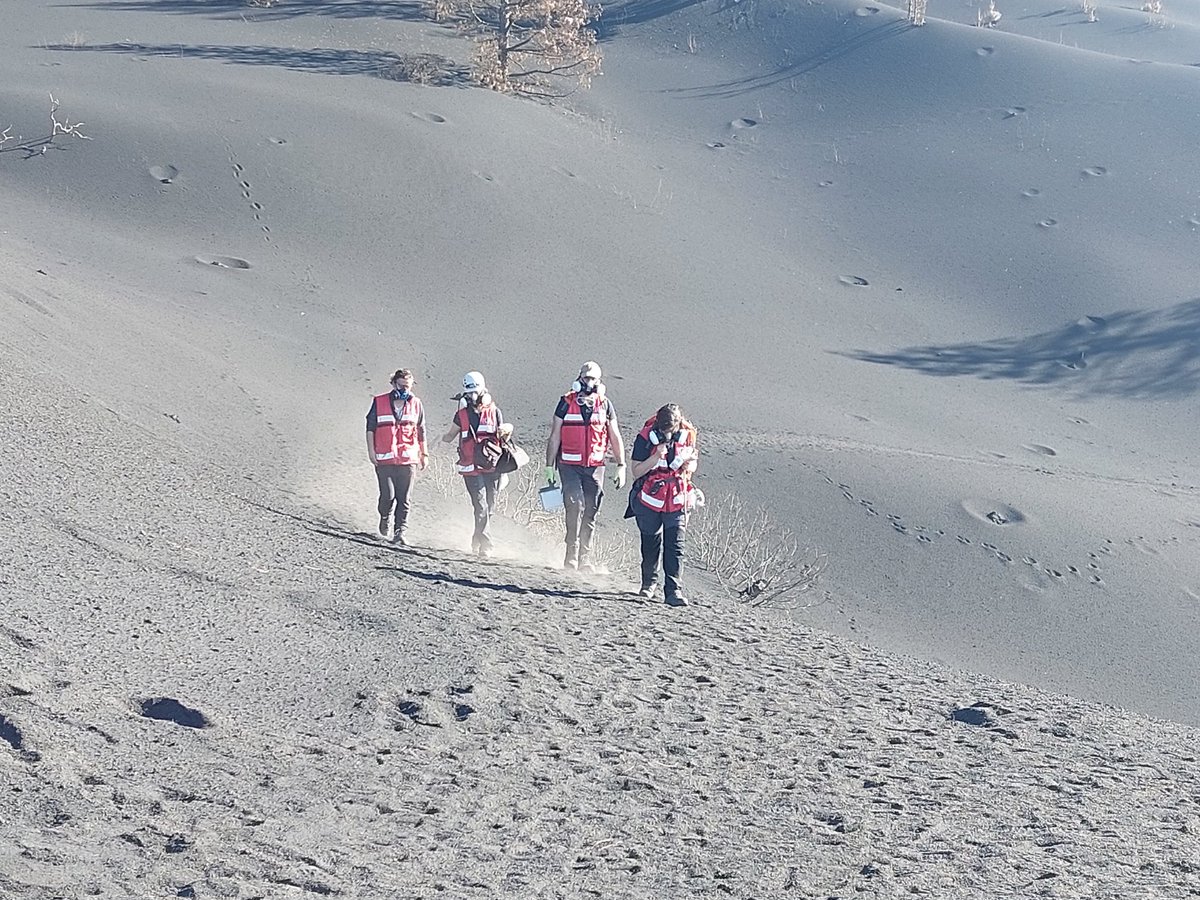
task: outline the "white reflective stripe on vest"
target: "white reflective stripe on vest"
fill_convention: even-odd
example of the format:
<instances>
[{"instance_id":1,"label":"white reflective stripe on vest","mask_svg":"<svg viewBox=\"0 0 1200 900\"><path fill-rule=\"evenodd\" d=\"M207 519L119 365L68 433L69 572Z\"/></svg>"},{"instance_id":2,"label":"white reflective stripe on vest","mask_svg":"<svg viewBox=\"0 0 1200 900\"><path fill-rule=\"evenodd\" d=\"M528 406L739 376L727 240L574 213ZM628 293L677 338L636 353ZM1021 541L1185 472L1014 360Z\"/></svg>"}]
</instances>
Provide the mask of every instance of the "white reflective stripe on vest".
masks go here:
<instances>
[{"instance_id":1,"label":"white reflective stripe on vest","mask_svg":"<svg viewBox=\"0 0 1200 900\"><path fill-rule=\"evenodd\" d=\"M377 416L377 424L395 424L396 418L392 415L387 415L381 414Z\"/></svg>"},{"instance_id":2,"label":"white reflective stripe on vest","mask_svg":"<svg viewBox=\"0 0 1200 900\"><path fill-rule=\"evenodd\" d=\"M399 455L395 452L384 452L376 454L376 461L383 461L393 459Z\"/></svg>"},{"instance_id":3,"label":"white reflective stripe on vest","mask_svg":"<svg viewBox=\"0 0 1200 900\"><path fill-rule=\"evenodd\" d=\"M563 417L563 422L573 424L577 423L581 424L586 422L581 414L575 414L569 413Z\"/></svg>"},{"instance_id":4,"label":"white reflective stripe on vest","mask_svg":"<svg viewBox=\"0 0 1200 900\"><path fill-rule=\"evenodd\" d=\"M643 490L639 495L641 502L650 507L660 510L665 506L665 500L661 500L649 494Z\"/></svg>"},{"instance_id":5,"label":"white reflective stripe on vest","mask_svg":"<svg viewBox=\"0 0 1200 900\"><path fill-rule=\"evenodd\" d=\"M583 459L582 454L574 454L565 452L561 452L561 460L565 463L571 464L582 463Z\"/></svg>"}]
</instances>

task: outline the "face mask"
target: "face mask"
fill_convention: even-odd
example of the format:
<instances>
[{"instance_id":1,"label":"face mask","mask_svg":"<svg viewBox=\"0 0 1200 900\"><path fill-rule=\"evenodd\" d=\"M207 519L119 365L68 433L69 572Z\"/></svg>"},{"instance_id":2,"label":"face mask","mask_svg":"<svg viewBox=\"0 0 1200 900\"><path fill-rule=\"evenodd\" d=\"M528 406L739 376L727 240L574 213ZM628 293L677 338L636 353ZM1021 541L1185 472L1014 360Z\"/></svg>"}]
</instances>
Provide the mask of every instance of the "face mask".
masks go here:
<instances>
[{"instance_id":1,"label":"face mask","mask_svg":"<svg viewBox=\"0 0 1200 900\"><path fill-rule=\"evenodd\" d=\"M403 402L407 401L412 395L408 390L398 388L393 391L395 397L399 400Z\"/></svg>"},{"instance_id":2,"label":"face mask","mask_svg":"<svg viewBox=\"0 0 1200 900\"><path fill-rule=\"evenodd\" d=\"M662 433L656 428L651 431L648 436L652 445L656 445L664 441L677 443L681 439L682 435L681 431Z\"/></svg>"}]
</instances>

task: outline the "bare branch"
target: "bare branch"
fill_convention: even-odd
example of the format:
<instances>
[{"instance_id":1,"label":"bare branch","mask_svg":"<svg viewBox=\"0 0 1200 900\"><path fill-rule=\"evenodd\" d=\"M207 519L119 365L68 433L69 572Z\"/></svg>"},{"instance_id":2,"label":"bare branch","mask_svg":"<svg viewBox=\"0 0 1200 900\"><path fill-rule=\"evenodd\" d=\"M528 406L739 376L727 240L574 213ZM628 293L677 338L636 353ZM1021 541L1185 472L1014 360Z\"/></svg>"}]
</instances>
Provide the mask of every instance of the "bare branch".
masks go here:
<instances>
[{"instance_id":1,"label":"bare branch","mask_svg":"<svg viewBox=\"0 0 1200 900\"><path fill-rule=\"evenodd\" d=\"M588 5L587 0L426 0L440 5L450 4L454 11L479 38L473 69L475 80L489 88L542 98L562 97L576 87L586 86L591 76L600 72L600 53L595 32L587 26L598 14L598 9Z\"/></svg>"},{"instance_id":2,"label":"bare branch","mask_svg":"<svg viewBox=\"0 0 1200 900\"><path fill-rule=\"evenodd\" d=\"M60 107L59 101L50 93L51 108L49 113L52 125L51 140L59 134L69 135L82 140L91 140L92 138L78 130L85 126L84 122L71 123L65 116L61 122L57 117L57 113Z\"/></svg>"}]
</instances>

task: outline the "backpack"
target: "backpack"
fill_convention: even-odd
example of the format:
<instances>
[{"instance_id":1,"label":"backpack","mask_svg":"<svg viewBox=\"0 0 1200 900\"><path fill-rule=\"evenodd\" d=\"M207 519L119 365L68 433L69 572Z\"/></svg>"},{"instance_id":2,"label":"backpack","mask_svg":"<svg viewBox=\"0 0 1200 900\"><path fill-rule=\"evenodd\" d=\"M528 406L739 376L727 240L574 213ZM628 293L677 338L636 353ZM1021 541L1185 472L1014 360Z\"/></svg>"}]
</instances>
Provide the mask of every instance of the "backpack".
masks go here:
<instances>
[{"instance_id":1,"label":"backpack","mask_svg":"<svg viewBox=\"0 0 1200 900\"><path fill-rule=\"evenodd\" d=\"M495 469L504 449L500 439L495 436L478 437L477 432L480 419L479 413L472 409L468 409L467 412L469 429L474 443L474 464L477 469L490 470Z\"/></svg>"}]
</instances>

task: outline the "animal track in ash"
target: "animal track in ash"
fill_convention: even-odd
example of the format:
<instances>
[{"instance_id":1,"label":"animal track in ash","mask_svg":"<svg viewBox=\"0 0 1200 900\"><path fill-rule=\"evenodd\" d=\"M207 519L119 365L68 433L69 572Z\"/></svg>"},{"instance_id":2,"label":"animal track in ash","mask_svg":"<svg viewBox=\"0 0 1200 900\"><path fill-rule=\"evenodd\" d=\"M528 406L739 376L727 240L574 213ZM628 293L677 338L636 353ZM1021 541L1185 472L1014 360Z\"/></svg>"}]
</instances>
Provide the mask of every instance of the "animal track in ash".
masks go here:
<instances>
[{"instance_id":1,"label":"animal track in ash","mask_svg":"<svg viewBox=\"0 0 1200 900\"><path fill-rule=\"evenodd\" d=\"M1044 218L1037 221L1037 226L1044 229L1050 229L1057 228L1059 223L1056 219L1050 218Z\"/></svg>"},{"instance_id":2,"label":"animal track in ash","mask_svg":"<svg viewBox=\"0 0 1200 900\"><path fill-rule=\"evenodd\" d=\"M978 57L985 58L994 54L996 48L989 46L983 46L978 48L977 48L975 52Z\"/></svg>"},{"instance_id":3,"label":"animal track in ash","mask_svg":"<svg viewBox=\"0 0 1200 900\"><path fill-rule=\"evenodd\" d=\"M1040 189L1031 187L1026 189L1021 192L1022 196L1030 199L1039 197L1042 194Z\"/></svg>"},{"instance_id":4,"label":"animal track in ash","mask_svg":"<svg viewBox=\"0 0 1200 900\"><path fill-rule=\"evenodd\" d=\"M156 180L163 184L171 184L179 176L180 172L178 168L172 165L163 165L149 167L149 174Z\"/></svg>"},{"instance_id":5,"label":"animal track in ash","mask_svg":"<svg viewBox=\"0 0 1200 900\"><path fill-rule=\"evenodd\" d=\"M850 275L838 275L838 281L843 284L851 286L868 286L869 284L868 280L860 276Z\"/></svg>"},{"instance_id":6,"label":"animal track in ash","mask_svg":"<svg viewBox=\"0 0 1200 900\"><path fill-rule=\"evenodd\" d=\"M1027 111L1026 107L1016 106L1005 109L1003 119L1009 119L1024 115Z\"/></svg>"},{"instance_id":7,"label":"animal track in ash","mask_svg":"<svg viewBox=\"0 0 1200 900\"><path fill-rule=\"evenodd\" d=\"M855 17L868 17L876 15L881 11L879 6L863 6L858 8L854 12Z\"/></svg>"},{"instance_id":8,"label":"animal track in ash","mask_svg":"<svg viewBox=\"0 0 1200 900\"><path fill-rule=\"evenodd\" d=\"M759 123L757 120L743 117L743 118L734 119L730 124L730 127L736 130L755 128Z\"/></svg>"},{"instance_id":9,"label":"animal track in ash","mask_svg":"<svg viewBox=\"0 0 1200 900\"><path fill-rule=\"evenodd\" d=\"M242 195L249 203L254 220L258 223L266 242L270 244L272 240L270 226L263 221L263 205L254 198L251 185L246 176L245 170L232 153L229 158L234 176L240 188Z\"/></svg>"},{"instance_id":10,"label":"animal track in ash","mask_svg":"<svg viewBox=\"0 0 1200 900\"><path fill-rule=\"evenodd\" d=\"M975 519L987 526L1005 531L1029 522L1027 515L1014 505L991 498L970 497L961 501L962 508ZM915 539L918 543L933 546L938 544L938 539L947 537L946 530L923 524L913 524L902 514L893 512L885 514L885 519L895 533ZM955 542L962 548L976 547L1005 566L1014 563L1016 551L985 540L976 541L961 533L954 533ZM880 516L876 501L856 496L850 483L837 481L822 471L823 480L842 494L843 498L861 508L869 516ZM1081 577L1085 574L1079 566L1042 563L1026 554L1022 560L1027 565L1036 568L1055 581L1064 581L1067 573ZM1099 564L1095 562L1088 580L1095 584L1103 584L1099 574ZM1111 541L1106 541L1107 547L1101 548L1100 553L1112 553ZM1092 553L1092 557L1098 561L1099 553Z\"/></svg>"},{"instance_id":11,"label":"animal track in ash","mask_svg":"<svg viewBox=\"0 0 1200 900\"><path fill-rule=\"evenodd\" d=\"M439 114L431 112L412 112L413 117L434 124L445 124L448 120L443 116Z\"/></svg>"},{"instance_id":12,"label":"animal track in ash","mask_svg":"<svg viewBox=\"0 0 1200 900\"><path fill-rule=\"evenodd\" d=\"M1101 177L1108 174L1107 168L1103 166L1091 166L1082 170L1082 175L1086 177Z\"/></svg>"},{"instance_id":13,"label":"animal track in ash","mask_svg":"<svg viewBox=\"0 0 1200 900\"><path fill-rule=\"evenodd\" d=\"M889 513L886 517L895 532L902 534L915 536L919 542L929 544L935 543L933 535L944 536L945 532L940 529L932 529L924 525L912 526L905 522L903 516L896 513ZM870 517L878 517L880 513L874 501L867 498L856 497L849 485L843 482L836 482L826 474L821 473L825 481L832 486L836 486L847 501L856 504Z\"/></svg>"}]
</instances>

